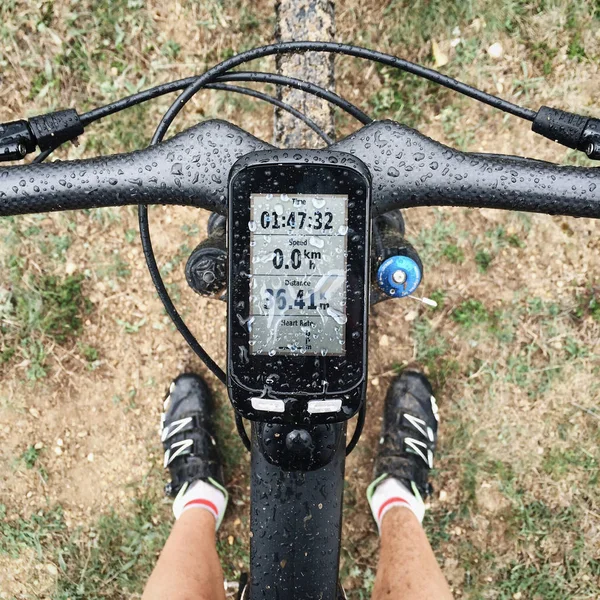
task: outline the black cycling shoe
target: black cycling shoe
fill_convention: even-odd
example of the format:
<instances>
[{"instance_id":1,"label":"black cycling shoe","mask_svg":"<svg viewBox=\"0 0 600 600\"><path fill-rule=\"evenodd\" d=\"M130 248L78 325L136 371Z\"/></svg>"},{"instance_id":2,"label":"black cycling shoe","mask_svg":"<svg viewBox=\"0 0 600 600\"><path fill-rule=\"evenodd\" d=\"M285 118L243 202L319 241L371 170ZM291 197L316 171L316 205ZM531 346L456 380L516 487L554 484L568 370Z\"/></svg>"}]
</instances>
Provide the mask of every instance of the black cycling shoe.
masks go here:
<instances>
[{"instance_id":1,"label":"black cycling shoe","mask_svg":"<svg viewBox=\"0 0 600 600\"><path fill-rule=\"evenodd\" d=\"M172 481L165 486L165 492L171 496L176 496L184 485L188 485L197 480L207 480L211 479L222 487L223 483L222 467L217 447L212 420L213 403L208 387L197 374L184 374L177 377L170 386L169 394L165 400L161 426L161 439L164 449L164 467L169 469Z\"/></svg>"},{"instance_id":2,"label":"black cycling shoe","mask_svg":"<svg viewBox=\"0 0 600 600\"><path fill-rule=\"evenodd\" d=\"M374 469L374 484L389 476L399 480L409 489L417 489L423 499L432 493L432 488L427 478L433 465L433 458L437 439L438 419L438 408L429 382L423 374L412 371L405 371L391 383L386 396L380 446Z\"/></svg>"}]
</instances>

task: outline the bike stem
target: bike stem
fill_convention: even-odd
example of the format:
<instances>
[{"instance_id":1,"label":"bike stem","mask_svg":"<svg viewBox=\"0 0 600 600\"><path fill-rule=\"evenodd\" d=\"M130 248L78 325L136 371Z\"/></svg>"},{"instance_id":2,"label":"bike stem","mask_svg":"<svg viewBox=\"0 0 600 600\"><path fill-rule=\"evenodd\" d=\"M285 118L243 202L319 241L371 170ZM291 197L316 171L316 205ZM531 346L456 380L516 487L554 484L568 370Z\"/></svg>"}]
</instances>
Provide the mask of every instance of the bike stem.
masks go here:
<instances>
[{"instance_id":1,"label":"bike stem","mask_svg":"<svg viewBox=\"0 0 600 600\"><path fill-rule=\"evenodd\" d=\"M251 600L274 598L335 600L342 597L338 583L346 448L346 423L316 426L308 429L292 429L252 422L251 442L251 531L250 554L251 573L247 598ZM334 39L334 0L278 0L276 8L277 17L276 36L279 41L299 39ZM310 80L330 90L335 88L333 55L308 53L298 56L277 56L277 69L280 74ZM332 105L298 90L283 88L278 93L280 99L299 107L327 133L334 138L334 113ZM276 109L274 119L274 139L276 147L318 147L321 142L313 132L307 132L282 111Z\"/></svg>"},{"instance_id":2,"label":"bike stem","mask_svg":"<svg viewBox=\"0 0 600 600\"><path fill-rule=\"evenodd\" d=\"M346 443L346 422L311 427L304 430L278 425L269 425L252 422L251 495L251 531L250 554L251 569L249 599L272 599L335 600L340 597L338 584Z\"/></svg>"}]
</instances>

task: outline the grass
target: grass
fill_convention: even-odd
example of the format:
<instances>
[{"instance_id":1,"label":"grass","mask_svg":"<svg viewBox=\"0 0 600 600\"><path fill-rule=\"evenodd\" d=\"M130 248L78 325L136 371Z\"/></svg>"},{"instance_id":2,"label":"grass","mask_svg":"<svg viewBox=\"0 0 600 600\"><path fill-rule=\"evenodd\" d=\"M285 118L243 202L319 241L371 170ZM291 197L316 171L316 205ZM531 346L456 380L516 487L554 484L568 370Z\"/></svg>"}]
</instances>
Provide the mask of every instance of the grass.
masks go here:
<instances>
[{"instance_id":1,"label":"grass","mask_svg":"<svg viewBox=\"0 0 600 600\"><path fill-rule=\"evenodd\" d=\"M156 559L157 554L163 546L170 529L169 519L165 517L165 510L155 498L142 497L132 502L125 517L113 512L100 516L89 529L67 527L62 509L58 507L36 513L27 518L7 519L5 507L0 506L0 553L17 558L24 548L31 548L38 557L55 566L57 573L56 586L52 594L52 600L83 600L118 599L131 592L140 592L142 583L147 579Z\"/></svg>"},{"instance_id":2,"label":"grass","mask_svg":"<svg viewBox=\"0 0 600 600\"><path fill-rule=\"evenodd\" d=\"M465 259L464 251L455 244L454 243L450 243L443 248L442 253L445 258L450 262L454 264L462 264Z\"/></svg>"},{"instance_id":3,"label":"grass","mask_svg":"<svg viewBox=\"0 0 600 600\"><path fill-rule=\"evenodd\" d=\"M30 220L7 219L3 222L0 230L3 234L4 246L9 251L0 255L0 264L5 275L0 284L0 366L10 366L18 359L25 360L27 379L37 380L46 376L48 368L48 359L54 345L69 346L82 331L83 319L91 310L91 304L84 291L85 277L80 273L64 274L65 257L74 239L67 221L66 233L57 234L47 231L40 223L44 216L35 216ZM30 247L35 247L37 253L44 257L47 265L54 264L58 274L32 269L27 256Z\"/></svg>"},{"instance_id":4,"label":"grass","mask_svg":"<svg viewBox=\"0 0 600 600\"><path fill-rule=\"evenodd\" d=\"M9 555L16 558L24 547L33 549L40 559L45 553L47 543L53 536L64 532L66 528L63 517L63 512L60 507L34 514L27 518L7 519L7 506L0 505L0 553Z\"/></svg>"},{"instance_id":5,"label":"grass","mask_svg":"<svg viewBox=\"0 0 600 600\"><path fill-rule=\"evenodd\" d=\"M452 314L454 321L465 327L469 328L475 325L487 322L489 318L489 314L486 308L482 302L474 299L470 299L463 302L456 308Z\"/></svg>"},{"instance_id":6,"label":"grass","mask_svg":"<svg viewBox=\"0 0 600 600\"><path fill-rule=\"evenodd\" d=\"M467 598L480 598L489 588L484 582L487 577L494 581L495 598L527 597L534 593L544 598L593 598L594 583L597 579L597 563L590 553L590 541L580 528L588 503L572 501L565 509L532 485L530 473L515 468L512 461L492 458L488 439L502 439L502 431L484 433L470 404L455 397L452 407L443 408L445 419L436 480L455 489L458 471L458 498L451 506L439 505L427 516L425 524L433 547L457 559L465 574L459 587ZM573 318L572 305L588 307L590 295L578 296L564 304L546 301L523 292L522 299L491 310L484 300L471 298L457 302L449 313L460 335L477 341L466 354L463 342L456 343L457 338L450 333L443 335L433 324L436 318L425 313L414 322L412 334L416 342L417 358L429 372L438 400L460 389L458 381L482 372L486 382L475 379L469 386L475 394L493 398L494 390L504 385L496 380L504 371L507 383L516 384L532 402L538 402L556 386L568 365L572 372L574 360L586 363L590 346L582 337L582 316ZM597 426L580 439L570 417L561 423L556 417L561 442L550 445L543 454L540 467L545 483L538 482L549 494L556 482L564 482L573 489L592 490L597 486L600 455L594 444L600 440ZM457 538L454 530L470 531L476 522L491 509L479 503L482 482L498 483L502 509L493 518L502 530L502 543L513 549L517 556L507 563L503 558L504 550L495 551L481 542L481 531ZM554 339L558 333L565 340L560 351L548 356L541 343L523 341L522 332L533 328L540 340ZM450 308L453 296L444 295L443 311ZM494 418L483 408L479 417ZM443 476L447 468L452 473L450 481ZM455 456L461 456L460 466L454 464ZM481 346L484 358L478 357ZM460 361L453 359L460 353Z\"/></svg>"},{"instance_id":7,"label":"grass","mask_svg":"<svg viewBox=\"0 0 600 600\"><path fill-rule=\"evenodd\" d=\"M35 448L32 444L20 455L20 461L24 464L27 469L32 469L36 464L38 460L40 454L40 450Z\"/></svg>"},{"instance_id":8,"label":"grass","mask_svg":"<svg viewBox=\"0 0 600 600\"><path fill-rule=\"evenodd\" d=\"M233 474L239 471L241 465L243 465L247 454L237 433L234 419L227 398L218 398L216 404L216 416L215 423L220 442L221 452L226 478L230 480ZM247 480L247 473L244 469L244 479Z\"/></svg>"},{"instance_id":9,"label":"grass","mask_svg":"<svg viewBox=\"0 0 600 600\"><path fill-rule=\"evenodd\" d=\"M5 292L1 309L3 342L0 354L0 363L7 363L19 356L30 362L27 371L28 378L35 380L46 375L47 346L53 342L63 345L79 334L82 328L82 315L90 311L90 306L82 290L83 275L70 275L62 277L51 275L28 275L20 279L21 268L15 263L11 267L13 286Z\"/></svg>"},{"instance_id":10,"label":"grass","mask_svg":"<svg viewBox=\"0 0 600 600\"><path fill-rule=\"evenodd\" d=\"M457 374L460 370L458 362L449 355L449 344L445 337L433 329L430 321L426 318L415 321L413 328L413 334L416 346L416 359L424 368L432 384L436 394L441 394L449 378Z\"/></svg>"},{"instance_id":11,"label":"grass","mask_svg":"<svg viewBox=\"0 0 600 600\"><path fill-rule=\"evenodd\" d=\"M590 286L584 293L576 295L577 305L573 312L574 316L578 319L582 319L587 316L591 317L595 321L600 322L600 288Z\"/></svg>"}]
</instances>

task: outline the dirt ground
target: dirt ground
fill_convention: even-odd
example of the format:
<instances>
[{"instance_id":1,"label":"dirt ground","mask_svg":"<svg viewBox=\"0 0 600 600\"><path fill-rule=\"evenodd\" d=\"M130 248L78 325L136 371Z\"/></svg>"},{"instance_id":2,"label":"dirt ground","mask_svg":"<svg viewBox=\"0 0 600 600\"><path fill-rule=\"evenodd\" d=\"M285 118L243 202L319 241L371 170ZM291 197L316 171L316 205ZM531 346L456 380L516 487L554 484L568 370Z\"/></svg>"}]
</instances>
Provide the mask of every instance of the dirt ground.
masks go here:
<instances>
[{"instance_id":1,"label":"dirt ground","mask_svg":"<svg viewBox=\"0 0 600 600\"><path fill-rule=\"evenodd\" d=\"M363 437L348 462L342 573L350 598L369 598L377 556L377 537L364 496L379 435L381 406L389 382L402 366L420 364L433 380L441 411L440 447L426 527L457 598L596 598L600 584L600 508L598 486L600 399L600 226L592 220L481 211L423 208L406 212L408 235L423 258L426 276L420 292L441 300L437 311L408 300L374 306L370 334L369 414ZM248 460L235 437L225 390L199 362L166 317L149 278L138 241L136 211L128 209L24 217L0 223L0 304L33 277L81 275L86 308L81 310L82 328L62 342L28 322L28 340L14 337L21 324L8 304L2 309L1 350L16 350L0 366L0 515L5 545L0 545L0 599L81 597L61 595L72 572L58 558L66 536L81 530L84 548L97 548L98 518L111 512L126 518L137 500L151 498L156 510L148 527L169 522L169 504L160 495L165 479L158 430L162 401L173 377L187 369L205 375L217 399L232 504L219 535L221 556L230 579L245 567L248 526ZM236 51L272 40L272 5L267 2L94 2L9 1L0 10L0 120L5 121L63 106L90 108L157 83L195 73ZM437 2L439 21L428 35L419 33L420 16L407 31L405 3L345 3L337 7L337 38L435 64L472 84L535 108L546 103L599 116L600 27L592 3L524 3L512 26L505 25L513 3L501 3L503 14L484 1L455 15L450 3ZM433 138L466 150L526 155L555 162L587 163L529 131L528 125L447 93L433 97L429 86L411 87L384 70L337 58L338 91L378 117L404 118ZM155 207L150 214L154 244L169 287L186 322L220 365L225 366L225 303L198 297L185 285L184 266L190 251L203 238L208 214L177 207ZM161 98L149 108L99 124L61 157L77 158L144 145L168 102ZM228 118L263 139L272 140L271 110L213 92L201 94L181 119L180 129L206 118ZM58 506L63 512L60 540L49 529L33 543L23 535L23 523ZM144 576L117 589L108 573L105 587L86 591L87 597L139 598ZM35 360L25 343L43 344L45 376L30 376ZM346 117L337 118L343 135L357 127ZM429 2L413 5L427 24ZM494 42L502 46L498 58L487 51ZM569 4L577 5L576 24L571 24Z\"/></svg>"}]
</instances>

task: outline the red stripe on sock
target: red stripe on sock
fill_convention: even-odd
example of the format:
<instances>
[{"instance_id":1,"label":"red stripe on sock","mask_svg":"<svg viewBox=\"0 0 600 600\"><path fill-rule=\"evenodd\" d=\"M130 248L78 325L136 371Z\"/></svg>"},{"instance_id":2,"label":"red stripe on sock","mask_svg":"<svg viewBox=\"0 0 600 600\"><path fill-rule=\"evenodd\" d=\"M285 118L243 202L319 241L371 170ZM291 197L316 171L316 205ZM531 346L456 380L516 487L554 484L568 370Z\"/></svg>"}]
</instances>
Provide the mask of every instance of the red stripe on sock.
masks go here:
<instances>
[{"instance_id":1,"label":"red stripe on sock","mask_svg":"<svg viewBox=\"0 0 600 600\"><path fill-rule=\"evenodd\" d=\"M181 512L187 508L194 506L203 506L208 508L213 511L216 517L218 518L219 512L215 504L208 500L204 499L195 499L186 503L183 508Z\"/></svg>"},{"instance_id":2,"label":"red stripe on sock","mask_svg":"<svg viewBox=\"0 0 600 600\"><path fill-rule=\"evenodd\" d=\"M404 504L410 507L410 505L408 501L403 498L399 497L392 497L385 501L381 506L378 512L378 521L380 520L383 512L386 507L393 503L397 503Z\"/></svg>"}]
</instances>

